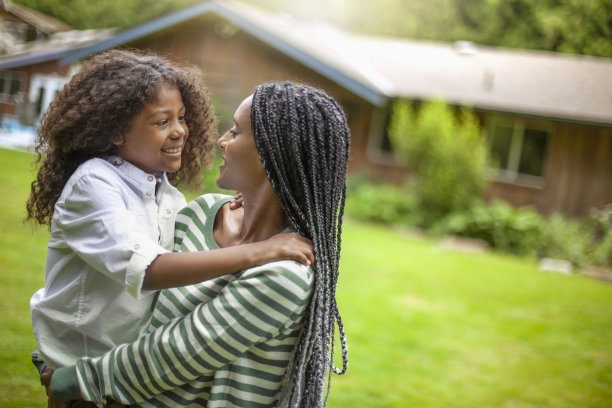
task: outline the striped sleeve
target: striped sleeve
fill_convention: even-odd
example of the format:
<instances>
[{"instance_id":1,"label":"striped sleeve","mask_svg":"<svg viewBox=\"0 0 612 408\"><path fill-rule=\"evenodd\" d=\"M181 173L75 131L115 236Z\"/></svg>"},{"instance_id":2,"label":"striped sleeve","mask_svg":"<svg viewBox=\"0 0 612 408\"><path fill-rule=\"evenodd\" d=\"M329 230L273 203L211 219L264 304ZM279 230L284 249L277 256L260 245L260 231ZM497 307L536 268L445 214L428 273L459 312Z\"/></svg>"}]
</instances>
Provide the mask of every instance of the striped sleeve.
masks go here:
<instances>
[{"instance_id":1,"label":"striped sleeve","mask_svg":"<svg viewBox=\"0 0 612 408\"><path fill-rule=\"evenodd\" d=\"M132 343L119 346L97 358L82 358L77 364L77 374L83 398L101 404L106 403L107 398L126 404L143 402L165 391L179 388L202 376L210 376L219 368L237 359L255 345L260 344L300 321L310 296L313 274L312 269L291 261L280 261L244 271L232 282L222 289L216 297L208 302L197 305L193 311L172 321ZM180 296L181 291L176 291L174 302L180 303L186 300Z\"/></svg>"}]
</instances>

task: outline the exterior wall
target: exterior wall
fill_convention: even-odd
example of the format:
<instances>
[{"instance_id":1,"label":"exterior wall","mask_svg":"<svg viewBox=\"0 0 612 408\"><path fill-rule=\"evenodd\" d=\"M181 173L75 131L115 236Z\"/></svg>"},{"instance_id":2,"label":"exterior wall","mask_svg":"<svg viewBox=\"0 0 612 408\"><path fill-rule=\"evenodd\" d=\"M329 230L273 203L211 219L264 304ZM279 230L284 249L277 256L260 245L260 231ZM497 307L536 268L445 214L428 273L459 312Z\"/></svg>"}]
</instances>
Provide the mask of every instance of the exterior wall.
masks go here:
<instances>
[{"instance_id":1,"label":"exterior wall","mask_svg":"<svg viewBox=\"0 0 612 408\"><path fill-rule=\"evenodd\" d=\"M3 115L10 116L20 116L20 119L27 124L33 125L38 115L32 109L37 110L37 90L31 89L32 85L37 86L41 85L41 79L44 75L50 78L57 77L58 84L70 76L73 68L72 66L60 66L57 61L51 61L49 62L21 67L11 70L19 72L24 75L24 81L19 96L13 99L8 99L0 100L0 109ZM45 95L42 101L41 109L44 110L53 95Z\"/></svg>"},{"instance_id":2,"label":"exterior wall","mask_svg":"<svg viewBox=\"0 0 612 408\"><path fill-rule=\"evenodd\" d=\"M234 110L247 95L251 94L256 85L264 82L288 80L301 81L321 88L338 100L347 114L352 135L350 171L363 173L376 181L402 182L409 175L406 169L396 163L390 154L384 154L371 147L384 131L387 109L376 108L356 95L235 27L214 16L207 15L190 22L150 35L126 45L126 48L149 49L172 58L198 65L204 70L218 112L220 132L230 127ZM486 199L501 198L516 206L531 205L543 213L560 212L575 216L584 215L593 207L600 207L612 201L612 128L606 128L546 121L551 133L546 160L544 182L538 186L492 181L485 195ZM60 75L67 74L51 64L47 67L28 67L28 72L56 72Z\"/></svg>"},{"instance_id":3,"label":"exterior wall","mask_svg":"<svg viewBox=\"0 0 612 408\"><path fill-rule=\"evenodd\" d=\"M323 89L337 100L346 112L352 138L352 152L351 167L363 165L372 112L372 108L369 103L326 78L273 49L266 44L212 16L204 16L192 22L160 32L126 45L126 48L150 49L168 57L198 65L206 73L207 79L217 110L220 131L224 131L231 126L231 121L235 110L243 99L252 93L257 85L265 82L289 80L303 82Z\"/></svg>"},{"instance_id":4,"label":"exterior wall","mask_svg":"<svg viewBox=\"0 0 612 408\"><path fill-rule=\"evenodd\" d=\"M497 182L492 181L486 194L486 199L501 198L516 206L532 205L539 211L546 214L558 212L573 216L584 216L594 207L600 208L612 202L612 128L554 122L550 122L552 132L546 160L544 183L541 187Z\"/></svg>"}]
</instances>

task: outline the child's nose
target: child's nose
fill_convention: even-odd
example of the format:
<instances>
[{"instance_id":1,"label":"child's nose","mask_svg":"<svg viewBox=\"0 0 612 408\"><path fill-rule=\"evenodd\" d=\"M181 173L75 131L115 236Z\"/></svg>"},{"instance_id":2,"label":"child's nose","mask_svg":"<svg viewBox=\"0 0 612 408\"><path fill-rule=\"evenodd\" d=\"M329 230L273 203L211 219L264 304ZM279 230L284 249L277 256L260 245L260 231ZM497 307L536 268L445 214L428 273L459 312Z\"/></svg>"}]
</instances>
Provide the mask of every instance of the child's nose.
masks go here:
<instances>
[{"instance_id":1,"label":"child's nose","mask_svg":"<svg viewBox=\"0 0 612 408\"><path fill-rule=\"evenodd\" d=\"M186 130L185 128L180 121L176 121L175 124L172 134L175 137L184 137L186 134Z\"/></svg>"}]
</instances>

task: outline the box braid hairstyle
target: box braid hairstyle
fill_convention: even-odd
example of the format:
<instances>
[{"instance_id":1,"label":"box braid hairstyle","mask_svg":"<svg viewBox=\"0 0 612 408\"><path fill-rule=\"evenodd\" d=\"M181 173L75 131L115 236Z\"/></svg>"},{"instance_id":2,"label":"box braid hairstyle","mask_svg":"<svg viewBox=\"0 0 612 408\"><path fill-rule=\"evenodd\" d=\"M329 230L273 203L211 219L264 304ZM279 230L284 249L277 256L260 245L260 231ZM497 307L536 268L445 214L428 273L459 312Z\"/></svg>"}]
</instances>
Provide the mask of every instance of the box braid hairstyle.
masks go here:
<instances>
[{"instance_id":1,"label":"box braid hairstyle","mask_svg":"<svg viewBox=\"0 0 612 408\"><path fill-rule=\"evenodd\" d=\"M346 175L349 152L349 131L344 113L337 103L323 91L304 85L285 82L260 85L254 92L251 110L251 125L257 149L267 175L284 211L297 231L313 241L316 255L316 268L313 292L309 307L304 319L299 341L286 372L281 389L280 406L303 407L325 407L331 384L331 373L344 374L347 368L347 353L344 329L335 299L341 243L341 228L346 195ZM342 370L333 366L335 325L337 321L342 353Z\"/></svg>"},{"instance_id":2,"label":"box braid hairstyle","mask_svg":"<svg viewBox=\"0 0 612 408\"><path fill-rule=\"evenodd\" d=\"M104 157L117 154L119 146L125 142L125 134L129 131L133 118L158 97L160 87L165 84L178 87L186 110L185 119L190 133L183 148L181 166L177 172L167 174L173 186L180 182L186 185L196 186L199 180L202 166L208 166L216 137L216 120L208 89L200 70L194 66L180 65L148 52L121 50L111 50L93 57L85 62L81 70L75 74L59 93L43 116L36 144L38 156L36 164L43 162L31 187L31 194L26 205L27 213L26 220L34 220L41 225L50 225L55 205L67 181L79 165L93 157Z\"/></svg>"}]
</instances>

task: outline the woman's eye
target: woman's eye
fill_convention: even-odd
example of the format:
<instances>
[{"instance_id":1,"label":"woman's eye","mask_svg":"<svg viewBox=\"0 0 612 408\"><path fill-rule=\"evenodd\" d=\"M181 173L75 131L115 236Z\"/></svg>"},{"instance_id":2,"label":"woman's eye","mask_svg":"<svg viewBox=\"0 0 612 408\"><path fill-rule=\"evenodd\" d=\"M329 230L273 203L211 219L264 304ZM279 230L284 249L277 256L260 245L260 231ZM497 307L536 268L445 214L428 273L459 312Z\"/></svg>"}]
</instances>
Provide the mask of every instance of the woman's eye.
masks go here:
<instances>
[{"instance_id":1,"label":"woman's eye","mask_svg":"<svg viewBox=\"0 0 612 408\"><path fill-rule=\"evenodd\" d=\"M233 129L228 130L229 133L232 138L234 138L237 134L237 132Z\"/></svg>"}]
</instances>

